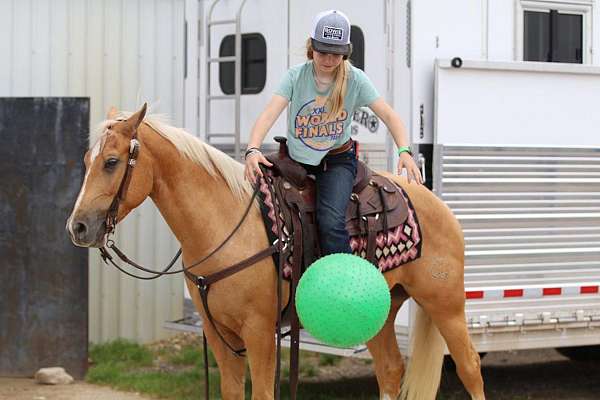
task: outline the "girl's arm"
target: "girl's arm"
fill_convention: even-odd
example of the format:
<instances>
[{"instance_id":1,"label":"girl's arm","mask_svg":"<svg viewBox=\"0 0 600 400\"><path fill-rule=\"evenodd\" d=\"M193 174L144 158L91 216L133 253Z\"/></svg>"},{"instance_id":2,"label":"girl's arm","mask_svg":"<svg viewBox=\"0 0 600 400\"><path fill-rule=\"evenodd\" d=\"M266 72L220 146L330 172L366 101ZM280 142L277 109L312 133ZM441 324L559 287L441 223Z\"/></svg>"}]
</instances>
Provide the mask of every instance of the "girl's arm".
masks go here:
<instances>
[{"instance_id":1,"label":"girl's arm","mask_svg":"<svg viewBox=\"0 0 600 400\"><path fill-rule=\"evenodd\" d=\"M399 116L387 103L382 97L381 97L369 105L369 108L384 122L391 134L397 146L398 147L407 146L409 145L407 131Z\"/></svg>"},{"instance_id":2,"label":"girl's arm","mask_svg":"<svg viewBox=\"0 0 600 400\"><path fill-rule=\"evenodd\" d=\"M400 117L387 103L384 99L380 97L369 105L370 109L384 122L391 134L395 142L398 147L409 146L407 130ZM423 182L420 171L412 157L409 153L404 152L399 155L398 170L398 174L401 174L403 168L406 168L409 182L413 179L421 185Z\"/></svg>"},{"instance_id":3,"label":"girl's arm","mask_svg":"<svg viewBox=\"0 0 600 400\"><path fill-rule=\"evenodd\" d=\"M287 106L289 102L287 98L279 95L273 95L271 99L263 111L256 120L251 132L248 144L248 148L260 148L261 145L266 135L282 112Z\"/></svg>"},{"instance_id":4,"label":"girl's arm","mask_svg":"<svg viewBox=\"0 0 600 400\"><path fill-rule=\"evenodd\" d=\"M244 172L245 179L254 183L257 175L262 176L259 164L263 164L269 166L273 166L263 155L258 149L259 149L266 135L284 109L286 108L289 102L287 98L279 95L273 95L273 96L263 111L257 119L252 129L248 143L248 149L254 148L258 150L247 151L246 156Z\"/></svg>"}]
</instances>

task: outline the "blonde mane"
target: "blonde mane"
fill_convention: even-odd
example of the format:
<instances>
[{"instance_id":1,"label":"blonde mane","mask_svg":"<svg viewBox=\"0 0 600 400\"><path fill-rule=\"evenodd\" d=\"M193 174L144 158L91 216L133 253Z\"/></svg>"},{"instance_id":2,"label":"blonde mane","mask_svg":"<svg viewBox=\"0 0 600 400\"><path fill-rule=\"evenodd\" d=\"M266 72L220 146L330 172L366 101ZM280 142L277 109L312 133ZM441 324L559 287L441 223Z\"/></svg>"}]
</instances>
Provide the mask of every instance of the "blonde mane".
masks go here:
<instances>
[{"instance_id":1,"label":"blonde mane","mask_svg":"<svg viewBox=\"0 0 600 400\"><path fill-rule=\"evenodd\" d=\"M145 117L143 121L156 132L169 141L184 155L191 160L201 166L213 177L221 176L231 191L237 198L242 199L252 194L253 190L251 185L244 179L243 172L243 165L219 150L203 142L198 138L194 136L182 129L173 126L168 123L168 118L162 115L152 114ZM98 140L101 140L109 126L115 122L128 118L132 113L130 112L120 112L115 120L106 120L99 123L95 129L90 133L89 142L89 147L92 148Z\"/></svg>"}]
</instances>

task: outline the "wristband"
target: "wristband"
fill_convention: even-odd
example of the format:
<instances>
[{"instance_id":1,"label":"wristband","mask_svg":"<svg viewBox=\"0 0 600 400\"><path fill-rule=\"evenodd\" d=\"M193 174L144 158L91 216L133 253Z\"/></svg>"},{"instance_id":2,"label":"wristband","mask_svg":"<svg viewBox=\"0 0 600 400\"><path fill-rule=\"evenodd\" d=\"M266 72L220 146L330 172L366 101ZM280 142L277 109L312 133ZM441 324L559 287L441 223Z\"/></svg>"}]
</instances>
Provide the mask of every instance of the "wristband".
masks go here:
<instances>
[{"instance_id":1,"label":"wristband","mask_svg":"<svg viewBox=\"0 0 600 400\"><path fill-rule=\"evenodd\" d=\"M400 155L405 152L412 156L412 154L411 150L409 146L400 146L398 149L398 155Z\"/></svg>"},{"instance_id":2,"label":"wristband","mask_svg":"<svg viewBox=\"0 0 600 400\"><path fill-rule=\"evenodd\" d=\"M253 153L261 153L261 152L258 148L254 147L252 147L247 149L244 155L244 159L247 159L248 156Z\"/></svg>"}]
</instances>

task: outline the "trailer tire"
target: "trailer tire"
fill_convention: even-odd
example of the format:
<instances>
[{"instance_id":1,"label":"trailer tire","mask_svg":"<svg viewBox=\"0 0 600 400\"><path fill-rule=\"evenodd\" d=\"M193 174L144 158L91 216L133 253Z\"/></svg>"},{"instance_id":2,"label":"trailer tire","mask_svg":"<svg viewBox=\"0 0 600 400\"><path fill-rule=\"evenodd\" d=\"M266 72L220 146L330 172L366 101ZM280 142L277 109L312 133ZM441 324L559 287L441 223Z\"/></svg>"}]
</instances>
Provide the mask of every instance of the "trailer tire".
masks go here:
<instances>
[{"instance_id":1,"label":"trailer tire","mask_svg":"<svg viewBox=\"0 0 600 400\"><path fill-rule=\"evenodd\" d=\"M586 362L593 361L600 361L600 345L594 345L592 346L586 346L566 347L556 348L557 351L562 355L574 361Z\"/></svg>"}]
</instances>

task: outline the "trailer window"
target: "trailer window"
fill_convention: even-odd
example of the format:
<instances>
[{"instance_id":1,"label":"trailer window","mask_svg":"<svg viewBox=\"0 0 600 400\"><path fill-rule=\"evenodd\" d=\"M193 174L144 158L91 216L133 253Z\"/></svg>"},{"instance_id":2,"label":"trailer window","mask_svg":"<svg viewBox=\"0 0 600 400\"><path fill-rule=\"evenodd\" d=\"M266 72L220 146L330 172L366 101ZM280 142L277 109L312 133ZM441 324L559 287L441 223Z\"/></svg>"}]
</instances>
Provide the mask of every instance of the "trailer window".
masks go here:
<instances>
[{"instance_id":1,"label":"trailer window","mask_svg":"<svg viewBox=\"0 0 600 400\"><path fill-rule=\"evenodd\" d=\"M351 61L354 66L364 71L364 52L365 46L364 39L364 35L362 31L358 26L352 25L351 30L350 38L353 48L352 54L350 58Z\"/></svg>"},{"instance_id":2,"label":"trailer window","mask_svg":"<svg viewBox=\"0 0 600 400\"><path fill-rule=\"evenodd\" d=\"M524 18L523 60L528 61L538 61L572 63L583 63L583 55L582 51L583 43L583 16L580 14L566 14L560 13L556 10L550 10L549 12L531 11L525 11Z\"/></svg>"},{"instance_id":3,"label":"trailer window","mask_svg":"<svg viewBox=\"0 0 600 400\"><path fill-rule=\"evenodd\" d=\"M242 34L241 69L241 94L256 94L261 92L265 86L266 78L266 42L263 36L259 33ZM221 90L226 94L234 94L235 90L235 62L223 62L219 64L219 82ZM220 45L219 52L219 57L233 56L235 52L235 35L227 35L223 39Z\"/></svg>"}]
</instances>

